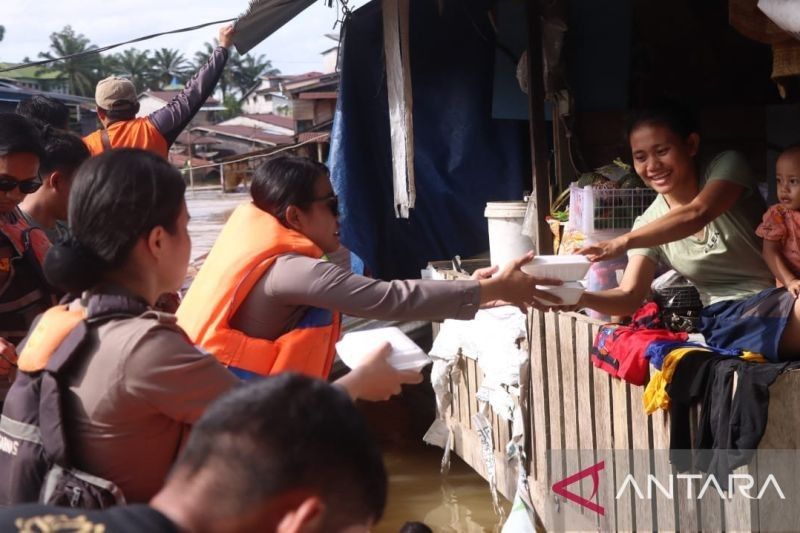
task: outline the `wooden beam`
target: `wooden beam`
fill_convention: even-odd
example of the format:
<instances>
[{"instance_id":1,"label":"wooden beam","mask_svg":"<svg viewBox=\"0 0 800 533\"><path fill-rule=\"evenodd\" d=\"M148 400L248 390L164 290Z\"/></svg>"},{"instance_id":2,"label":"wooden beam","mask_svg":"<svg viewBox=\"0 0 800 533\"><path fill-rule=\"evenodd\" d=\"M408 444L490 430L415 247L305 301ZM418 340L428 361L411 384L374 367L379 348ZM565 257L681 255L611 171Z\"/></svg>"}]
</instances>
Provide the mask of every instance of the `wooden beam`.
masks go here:
<instances>
[{"instance_id":1,"label":"wooden beam","mask_svg":"<svg viewBox=\"0 0 800 533\"><path fill-rule=\"evenodd\" d=\"M537 225L535 248L538 254L553 254L553 238L544 217L549 213L550 197L550 188L548 170L548 144L545 127L544 106L545 101L544 70L542 48L541 0L528 0L528 86L531 150L533 176L532 181L533 189L532 196Z\"/></svg>"}]
</instances>

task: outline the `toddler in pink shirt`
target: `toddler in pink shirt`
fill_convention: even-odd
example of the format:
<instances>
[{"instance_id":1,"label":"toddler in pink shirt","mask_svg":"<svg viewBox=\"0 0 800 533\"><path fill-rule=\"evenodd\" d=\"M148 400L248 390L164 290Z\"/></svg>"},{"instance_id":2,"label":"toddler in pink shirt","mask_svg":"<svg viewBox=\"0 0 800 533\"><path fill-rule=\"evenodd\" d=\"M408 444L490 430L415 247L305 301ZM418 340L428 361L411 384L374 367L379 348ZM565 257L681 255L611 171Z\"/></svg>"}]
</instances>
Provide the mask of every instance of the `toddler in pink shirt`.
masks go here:
<instances>
[{"instance_id":1,"label":"toddler in pink shirt","mask_svg":"<svg viewBox=\"0 0 800 533\"><path fill-rule=\"evenodd\" d=\"M796 296L800 295L800 243L800 145L795 145L783 151L777 162L776 169L778 204L771 206L764 215L762 221L755 233L763 239L763 258L775 276L778 286L784 286Z\"/></svg>"}]
</instances>

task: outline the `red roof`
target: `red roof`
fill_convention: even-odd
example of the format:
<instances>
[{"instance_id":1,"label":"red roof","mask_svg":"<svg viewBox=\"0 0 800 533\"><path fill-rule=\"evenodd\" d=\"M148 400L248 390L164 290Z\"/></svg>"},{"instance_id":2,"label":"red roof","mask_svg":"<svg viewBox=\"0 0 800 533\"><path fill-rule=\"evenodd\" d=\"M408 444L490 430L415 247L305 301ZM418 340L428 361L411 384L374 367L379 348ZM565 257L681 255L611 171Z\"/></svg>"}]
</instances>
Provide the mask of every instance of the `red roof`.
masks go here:
<instances>
[{"instance_id":1,"label":"red roof","mask_svg":"<svg viewBox=\"0 0 800 533\"><path fill-rule=\"evenodd\" d=\"M175 167L181 168L185 166L189 156L185 154L181 154L169 153L169 160ZM211 161L201 158L195 157L191 157L191 165L194 167L200 166L207 165L211 163Z\"/></svg>"},{"instance_id":2,"label":"red roof","mask_svg":"<svg viewBox=\"0 0 800 533\"><path fill-rule=\"evenodd\" d=\"M292 117L288 117L272 114L274 113L269 113L265 114L248 114L242 115L246 118L266 123L293 130L296 128L296 122Z\"/></svg>"},{"instance_id":3,"label":"red roof","mask_svg":"<svg viewBox=\"0 0 800 533\"><path fill-rule=\"evenodd\" d=\"M208 131L208 132L240 138L244 140L253 140L258 142L276 145L286 145L294 143L294 136L269 134L264 132L259 128L248 126L239 126L229 125L225 126L219 125L197 126L194 130Z\"/></svg>"},{"instance_id":4,"label":"red roof","mask_svg":"<svg viewBox=\"0 0 800 533\"><path fill-rule=\"evenodd\" d=\"M328 142L330 138L330 132L316 131L318 132L305 132L298 134L297 138L298 142L314 141L317 142Z\"/></svg>"},{"instance_id":5,"label":"red roof","mask_svg":"<svg viewBox=\"0 0 800 533\"><path fill-rule=\"evenodd\" d=\"M295 75L286 76L286 80L292 82L315 78L320 77L325 74L320 72L315 71L311 71L306 73Z\"/></svg>"},{"instance_id":6,"label":"red roof","mask_svg":"<svg viewBox=\"0 0 800 533\"><path fill-rule=\"evenodd\" d=\"M189 144L190 140L192 144L210 144L219 143L219 140L212 137L194 134L190 135L188 131L183 131L177 136L176 142L184 145Z\"/></svg>"},{"instance_id":7,"label":"red roof","mask_svg":"<svg viewBox=\"0 0 800 533\"><path fill-rule=\"evenodd\" d=\"M159 99L167 103L171 101L173 97L174 97L182 91L177 90L171 91L157 91L149 90L144 93L146 94ZM217 105L221 103L218 100L212 97L208 97L203 105Z\"/></svg>"},{"instance_id":8,"label":"red roof","mask_svg":"<svg viewBox=\"0 0 800 533\"><path fill-rule=\"evenodd\" d=\"M337 92L333 91L329 91L315 92L310 91L308 92L304 92L299 94L299 99L304 100L310 100L337 99Z\"/></svg>"}]
</instances>

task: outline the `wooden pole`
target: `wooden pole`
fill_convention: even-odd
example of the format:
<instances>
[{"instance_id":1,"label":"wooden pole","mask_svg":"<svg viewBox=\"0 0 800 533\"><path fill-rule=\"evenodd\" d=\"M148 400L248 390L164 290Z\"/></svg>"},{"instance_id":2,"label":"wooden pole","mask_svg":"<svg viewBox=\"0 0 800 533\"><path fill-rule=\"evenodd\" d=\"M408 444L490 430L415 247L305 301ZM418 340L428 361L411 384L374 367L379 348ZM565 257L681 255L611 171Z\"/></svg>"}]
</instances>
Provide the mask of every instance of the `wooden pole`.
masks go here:
<instances>
[{"instance_id":1,"label":"wooden pole","mask_svg":"<svg viewBox=\"0 0 800 533\"><path fill-rule=\"evenodd\" d=\"M528 0L528 86L531 150L533 176L532 180L533 190L532 197L537 226L535 248L538 254L552 254L552 236L548 226L545 222L545 216L549 213L550 197L550 188L547 162L549 149L547 143L544 112L545 95L544 82L544 71L542 47L541 0Z\"/></svg>"}]
</instances>

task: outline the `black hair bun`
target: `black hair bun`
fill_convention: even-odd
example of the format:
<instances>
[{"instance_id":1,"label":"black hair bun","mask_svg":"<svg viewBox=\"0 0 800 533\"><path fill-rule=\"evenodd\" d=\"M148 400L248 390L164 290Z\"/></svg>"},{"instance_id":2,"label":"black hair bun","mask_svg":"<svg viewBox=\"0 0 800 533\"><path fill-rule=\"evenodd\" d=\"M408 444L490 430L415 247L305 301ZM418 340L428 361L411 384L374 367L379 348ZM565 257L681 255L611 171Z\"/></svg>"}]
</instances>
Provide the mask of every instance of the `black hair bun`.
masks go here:
<instances>
[{"instance_id":1,"label":"black hair bun","mask_svg":"<svg viewBox=\"0 0 800 533\"><path fill-rule=\"evenodd\" d=\"M50 248L45 258L43 268L46 279L53 286L67 293L74 294L79 294L96 284L103 270L103 261L92 252L75 239L71 238Z\"/></svg>"}]
</instances>

